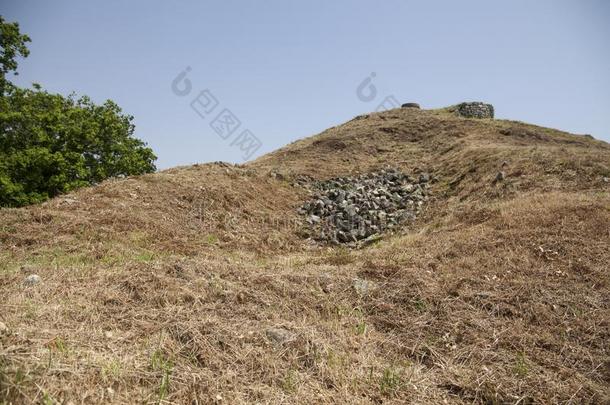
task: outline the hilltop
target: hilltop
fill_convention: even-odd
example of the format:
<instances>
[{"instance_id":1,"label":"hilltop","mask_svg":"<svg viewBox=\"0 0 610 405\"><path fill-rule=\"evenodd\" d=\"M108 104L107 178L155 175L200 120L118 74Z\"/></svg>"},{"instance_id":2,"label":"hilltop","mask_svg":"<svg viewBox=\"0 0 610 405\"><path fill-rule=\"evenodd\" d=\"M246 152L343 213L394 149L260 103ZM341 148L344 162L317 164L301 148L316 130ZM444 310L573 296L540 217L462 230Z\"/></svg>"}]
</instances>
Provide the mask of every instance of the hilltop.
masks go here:
<instances>
[{"instance_id":1,"label":"hilltop","mask_svg":"<svg viewBox=\"0 0 610 405\"><path fill-rule=\"evenodd\" d=\"M403 108L362 116L282 148L245 165L214 163L175 168L153 174L108 181L28 208L0 210L0 403L42 402L287 403L599 403L610 402L610 313L608 264L610 260L610 145L592 138L514 121L462 118L451 109L429 110ZM364 247L323 243L306 237L307 217L298 211L315 193L317 183L339 178L356 178L391 168L414 178L427 177L426 200L417 216ZM40 276L40 282L24 281L32 273Z\"/></svg>"}]
</instances>

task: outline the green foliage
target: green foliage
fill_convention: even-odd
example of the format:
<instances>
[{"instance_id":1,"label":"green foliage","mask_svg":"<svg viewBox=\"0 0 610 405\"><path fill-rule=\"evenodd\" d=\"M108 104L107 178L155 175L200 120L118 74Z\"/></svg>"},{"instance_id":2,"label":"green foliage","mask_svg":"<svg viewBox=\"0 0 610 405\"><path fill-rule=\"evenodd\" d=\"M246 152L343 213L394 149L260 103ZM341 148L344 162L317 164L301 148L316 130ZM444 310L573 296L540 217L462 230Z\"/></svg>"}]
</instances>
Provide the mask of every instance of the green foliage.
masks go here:
<instances>
[{"instance_id":1,"label":"green foliage","mask_svg":"<svg viewBox=\"0 0 610 405\"><path fill-rule=\"evenodd\" d=\"M383 372L380 382L380 390L382 393L387 395L395 392L399 389L402 384L402 378L399 371L393 368L386 368Z\"/></svg>"},{"instance_id":2,"label":"green foliage","mask_svg":"<svg viewBox=\"0 0 610 405\"><path fill-rule=\"evenodd\" d=\"M427 305L426 301L420 298L416 298L413 303L414 306L417 311L421 312L425 312L427 307Z\"/></svg>"},{"instance_id":3,"label":"green foliage","mask_svg":"<svg viewBox=\"0 0 610 405\"><path fill-rule=\"evenodd\" d=\"M0 206L19 206L40 202L57 195L84 186L98 183L110 177L135 175L152 172L156 169L154 163L156 156L143 142L133 137L134 130L133 117L123 114L119 106L109 100L102 105L96 105L86 96L76 99L74 95L66 97L44 91L37 83L30 89L21 89L6 81L4 74L17 68L15 58L17 54L28 56L25 44L30 38L20 34L16 23L8 24L0 16L0 29L2 33L0 61L2 78L2 91L0 95Z\"/></svg>"},{"instance_id":4,"label":"green foliage","mask_svg":"<svg viewBox=\"0 0 610 405\"><path fill-rule=\"evenodd\" d=\"M362 320L358 322L356 326L356 334L359 335L363 335L365 334L367 330L367 326L365 321L363 320Z\"/></svg>"},{"instance_id":5,"label":"green foliage","mask_svg":"<svg viewBox=\"0 0 610 405\"><path fill-rule=\"evenodd\" d=\"M11 71L16 74L17 65L16 56L26 57L29 55L29 51L26 46L26 43L31 41L28 36L20 33L18 23L7 23L1 15L0 18L0 85L3 89L6 82L5 75Z\"/></svg>"},{"instance_id":6,"label":"green foliage","mask_svg":"<svg viewBox=\"0 0 610 405\"><path fill-rule=\"evenodd\" d=\"M167 397L170 387L170 380L173 368L173 364L161 350L157 349L153 354L151 359L151 363L153 370L162 372L161 382L160 380L158 395L159 395L159 404Z\"/></svg>"},{"instance_id":7,"label":"green foliage","mask_svg":"<svg viewBox=\"0 0 610 405\"><path fill-rule=\"evenodd\" d=\"M136 256L136 260L140 262L144 262L144 263L152 261L154 258L154 253L149 251L145 251L143 252L142 252Z\"/></svg>"},{"instance_id":8,"label":"green foliage","mask_svg":"<svg viewBox=\"0 0 610 405\"><path fill-rule=\"evenodd\" d=\"M298 375L296 371L292 369L289 369L281 383L281 386L283 390L289 393L293 393L297 390L299 382L298 377Z\"/></svg>"},{"instance_id":9,"label":"green foliage","mask_svg":"<svg viewBox=\"0 0 610 405\"><path fill-rule=\"evenodd\" d=\"M514 367L514 371L516 375L522 378L525 377L528 373L528 368L525 353L521 352L517 354Z\"/></svg>"},{"instance_id":10,"label":"green foliage","mask_svg":"<svg viewBox=\"0 0 610 405\"><path fill-rule=\"evenodd\" d=\"M133 117L122 114L121 109L110 100L102 105L96 105L87 97L76 99L46 92L39 89L21 89L13 87L0 100L0 206L19 206L43 201L48 198L87 185L96 184L107 178L148 173L155 170L154 162L156 158L151 149L146 147L142 141L132 137L134 129Z\"/></svg>"}]
</instances>

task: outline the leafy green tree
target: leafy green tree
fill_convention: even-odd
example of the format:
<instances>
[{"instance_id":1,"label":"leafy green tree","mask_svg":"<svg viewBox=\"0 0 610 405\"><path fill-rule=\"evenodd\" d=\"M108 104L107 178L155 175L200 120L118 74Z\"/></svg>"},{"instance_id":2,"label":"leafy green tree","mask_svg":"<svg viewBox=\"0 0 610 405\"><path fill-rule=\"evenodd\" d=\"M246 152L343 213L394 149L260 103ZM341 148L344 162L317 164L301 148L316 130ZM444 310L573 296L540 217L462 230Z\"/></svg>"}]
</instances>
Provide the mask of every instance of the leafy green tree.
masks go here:
<instances>
[{"instance_id":1,"label":"leafy green tree","mask_svg":"<svg viewBox=\"0 0 610 405\"><path fill-rule=\"evenodd\" d=\"M37 83L30 89L22 89L5 80L5 74L15 69L17 65L14 59L16 55L27 56L27 49L21 47L29 37L19 34L17 24L7 24L1 19L2 51L0 61L4 84L0 100L0 206L19 206L40 202L57 195L84 186L98 183L110 177L134 175L156 171L154 163L156 156L142 141L133 137L134 130L133 117L123 114L119 106L109 100L102 105L96 105L86 96L77 98L73 95L66 97L44 91ZM4 31L9 32L12 40L4 37Z\"/></svg>"},{"instance_id":2,"label":"leafy green tree","mask_svg":"<svg viewBox=\"0 0 610 405\"><path fill-rule=\"evenodd\" d=\"M5 22L4 18L0 15L0 94L4 94L4 89L7 84L6 73L13 72L16 76L17 74L16 70L18 65L16 59L18 55L22 57L27 57L29 53L26 43L31 41L27 35L20 33L18 22L9 23Z\"/></svg>"}]
</instances>

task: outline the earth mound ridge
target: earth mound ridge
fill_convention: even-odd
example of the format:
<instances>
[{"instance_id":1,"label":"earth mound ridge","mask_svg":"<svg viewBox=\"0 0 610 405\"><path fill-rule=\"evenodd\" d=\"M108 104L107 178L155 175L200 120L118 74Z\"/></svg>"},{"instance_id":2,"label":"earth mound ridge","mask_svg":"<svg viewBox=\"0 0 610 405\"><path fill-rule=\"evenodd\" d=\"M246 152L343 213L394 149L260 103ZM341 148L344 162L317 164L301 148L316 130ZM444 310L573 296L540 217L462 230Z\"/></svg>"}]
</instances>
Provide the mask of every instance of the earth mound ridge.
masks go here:
<instances>
[{"instance_id":1,"label":"earth mound ridge","mask_svg":"<svg viewBox=\"0 0 610 405\"><path fill-rule=\"evenodd\" d=\"M403 108L361 116L284 147L244 165L214 163L175 168L148 175L109 181L30 207L0 211L0 403L356 403L487 404L610 403L609 311L610 144L583 136L515 121L464 118L451 108L436 110ZM301 224L313 214L297 212L316 192L333 203L321 211L320 220L346 210L334 201L362 182L371 182L369 189L385 188L388 204L393 204L391 187L414 185L396 202L423 208L372 243L353 250L348 244L310 243L293 224ZM402 180L366 178L391 166ZM378 203L364 189L349 205ZM423 198L412 196L419 186ZM313 226L311 236L322 230Z\"/></svg>"}]
</instances>

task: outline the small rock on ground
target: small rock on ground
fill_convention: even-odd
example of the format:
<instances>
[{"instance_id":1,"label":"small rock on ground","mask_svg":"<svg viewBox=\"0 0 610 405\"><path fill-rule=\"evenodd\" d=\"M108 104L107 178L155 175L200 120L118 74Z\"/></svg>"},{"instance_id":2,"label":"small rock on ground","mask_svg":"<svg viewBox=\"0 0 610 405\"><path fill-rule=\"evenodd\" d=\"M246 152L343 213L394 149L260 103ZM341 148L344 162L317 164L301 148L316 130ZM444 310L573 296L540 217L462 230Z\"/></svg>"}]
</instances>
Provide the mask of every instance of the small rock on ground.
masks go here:
<instances>
[{"instance_id":1,"label":"small rock on ground","mask_svg":"<svg viewBox=\"0 0 610 405\"><path fill-rule=\"evenodd\" d=\"M31 274L25 278L24 283L27 286L31 286L39 284L42 281L40 276L36 274Z\"/></svg>"},{"instance_id":2,"label":"small rock on ground","mask_svg":"<svg viewBox=\"0 0 610 405\"><path fill-rule=\"evenodd\" d=\"M275 344L282 345L295 339L295 334L286 329L282 328L268 328L265 333L268 339Z\"/></svg>"},{"instance_id":3,"label":"small rock on ground","mask_svg":"<svg viewBox=\"0 0 610 405\"><path fill-rule=\"evenodd\" d=\"M357 278L353 280L352 285L353 289L360 295L363 296L367 295L376 288L376 286L374 282Z\"/></svg>"}]
</instances>

